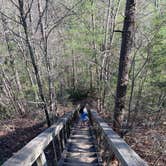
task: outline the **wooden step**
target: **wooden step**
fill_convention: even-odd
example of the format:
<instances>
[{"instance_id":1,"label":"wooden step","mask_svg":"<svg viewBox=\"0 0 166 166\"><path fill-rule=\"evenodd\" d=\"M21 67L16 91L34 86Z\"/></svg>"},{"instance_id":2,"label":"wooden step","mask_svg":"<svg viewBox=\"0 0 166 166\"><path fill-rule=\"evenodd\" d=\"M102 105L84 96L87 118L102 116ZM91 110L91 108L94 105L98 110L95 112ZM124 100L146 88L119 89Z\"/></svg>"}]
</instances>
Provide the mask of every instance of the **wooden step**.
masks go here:
<instances>
[{"instance_id":1,"label":"wooden step","mask_svg":"<svg viewBox=\"0 0 166 166\"><path fill-rule=\"evenodd\" d=\"M82 157L80 158L93 157L97 157L97 153L99 152L66 152L66 157L71 157L75 158Z\"/></svg>"},{"instance_id":2,"label":"wooden step","mask_svg":"<svg viewBox=\"0 0 166 166\"><path fill-rule=\"evenodd\" d=\"M74 131L70 134L73 135L77 134L84 135L90 135L92 134L88 131Z\"/></svg>"},{"instance_id":3,"label":"wooden step","mask_svg":"<svg viewBox=\"0 0 166 166\"><path fill-rule=\"evenodd\" d=\"M88 136L78 135L73 135L69 138L71 139L84 140L89 140L90 142L93 141L93 137L92 136Z\"/></svg>"},{"instance_id":4,"label":"wooden step","mask_svg":"<svg viewBox=\"0 0 166 166\"><path fill-rule=\"evenodd\" d=\"M99 162L98 155L99 157L99 152L96 152L96 148L94 142L95 142L93 137L92 134L93 134L90 130L92 129L88 126L84 127L80 127L80 125L75 125L77 126L74 126L69 139L67 140L67 144L64 151L61 159L59 163L60 166L97 166L101 166L101 162Z\"/></svg>"},{"instance_id":5,"label":"wooden step","mask_svg":"<svg viewBox=\"0 0 166 166\"><path fill-rule=\"evenodd\" d=\"M66 151L71 152L95 152L97 150L93 147L87 149L77 148L70 147L72 148L68 148L68 150Z\"/></svg>"},{"instance_id":6,"label":"wooden step","mask_svg":"<svg viewBox=\"0 0 166 166\"><path fill-rule=\"evenodd\" d=\"M71 137L84 137L82 138L92 137L92 135L90 134L86 134L78 133L74 133L76 134L72 134Z\"/></svg>"},{"instance_id":7,"label":"wooden step","mask_svg":"<svg viewBox=\"0 0 166 166\"><path fill-rule=\"evenodd\" d=\"M79 131L77 130L82 131L89 131L91 129L89 127L83 128L82 128L78 126L76 127L71 128L72 131Z\"/></svg>"},{"instance_id":8,"label":"wooden step","mask_svg":"<svg viewBox=\"0 0 166 166\"><path fill-rule=\"evenodd\" d=\"M80 142L79 144L70 144L66 147L68 148L81 149L89 151L88 150L88 149L93 148L95 148L93 144L85 144Z\"/></svg>"},{"instance_id":9,"label":"wooden step","mask_svg":"<svg viewBox=\"0 0 166 166\"><path fill-rule=\"evenodd\" d=\"M94 158L90 157L83 158L79 157L81 158L65 158L64 161L65 162L73 163L86 164L98 163L98 159L93 157Z\"/></svg>"},{"instance_id":10,"label":"wooden step","mask_svg":"<svg viewBox=\"0 0 166 166\"><path fill-rule=\"evenodd\" d=\"M89 127L83 128L82 128L78 126L76 127L71 128L71 131L89 131L90 130Z\"/></svg>"},{"instance_id":11,"label":"wooden step","mask_svg":"<svg viewBox=\"0 0 166 166\"><path fill-rule=\"evenodd\" d=\"M59 166L103 166L101 164L95 163L88 164L86 163L87 164L74 163L65 162L61 165Z\"/></svg>"},{"instance_id":12,"label":"wooden step","mask_svg":"<svg viewBox=\"0 0 166 166\"><path fill-rule=\"evenodd\" d=\"M75 126L76 127L72 127L71 130L79 129L80 130L89 130L89 127L85 127Z\"/></svg>"},{"instance_id":13,"label":"wooden step","mask_svg":"<svg viewBox=\"0 0 166 166\"><path fill-rule=\"evenodd\" d=\"M80 140L82 141L78 140L75 139L67 143L67 146L73 144L77 145L80 144L81 141L81 144L91 145L95 146L95 144L94 143L89 141L90 140Z\"/></svg>"},{"instance_id":14,"label":"wooden step","mask_svg":"<svg viewBox=\"0 0 166 166\"><path fill-rule=\"evenodd\" d=\"M68 140L68 144L76 144L74 145L81 144L79 143L86 145L84 144L89 145L94 145L94 143L90 141L86 140L81 140L81 143L80 140L74 139L71 140Z\"/></svg>"},{"instance_id":15,"label":"wooden step","mask_svg":"<svg viewBox=\"0 0 166 166\"><path fill-rule=\"evenodd\" d=\"M92 137L93 136L89 133L84 133L78 132L71 135L72 138L73 136L76 137L80 137L84 138L88 137Z\"/></svg>"}]
</instances>

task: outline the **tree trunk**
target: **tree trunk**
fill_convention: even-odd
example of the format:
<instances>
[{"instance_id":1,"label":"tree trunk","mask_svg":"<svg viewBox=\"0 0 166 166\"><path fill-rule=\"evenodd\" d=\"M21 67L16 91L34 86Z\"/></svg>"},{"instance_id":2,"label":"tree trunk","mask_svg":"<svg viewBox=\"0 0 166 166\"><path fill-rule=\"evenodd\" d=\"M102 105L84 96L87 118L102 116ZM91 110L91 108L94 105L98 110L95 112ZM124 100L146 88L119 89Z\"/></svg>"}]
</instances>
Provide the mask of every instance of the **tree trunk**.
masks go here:
<instances>
[{"instance_id":1,"label":"tree trunk","mask_svg":"<svg viewBox=\"0 0 166 166\"><path fill-rule=\"evenodd\" d=\"M75 67L76 69L75 56L73 50L72 51L72 81L73 91L75 91L76 87L76 78L75 80L76 76L76 71Z\"/></svg>"},{"instance_id":2,"label":"tree trunk","mask_svg":"<svg viewBox=\"0 0 166 166\"><path fill-rule=\"evenodd\" d=\"M25 101L24 94L21 84L18 72L15 66L15 58L12 52L12 49L10 43L10 39L9 37L7 24L6 20L2 14L1 13L2 26L3 26L5 41L6 43L9 56L10 59L9 60L12 71L12 75L13 74L16 87L17 92L19 92L19 94L18 95L14 95L16 99L17 97L18 107L20 108L17 108L21 111L19 111L21 115L25 114L26 110L27 109L25 109L27 105Z\"/></svg>"},{"instance_id":3,"label":"tree trunk","mask_svg":"<svg viewBox=\"0 0 166 166\"><path fill-rule=\"evenodd\" d=\"M109 70L107 70L107 68L109 65L110 60L110 56L109 54L111 53L112 45L114 38L114 36L115 32L114 32L116 20L120 5L121 0L118 0L116 4L114 0L112 0L112 2L109 0L108 3L107 13L106 17L105 30L105 34L103 43L103 47L102 48L104 52L104 56L103 57L101 69L100 76L100 80L103 81L103 85L102 83L100 90L101 88L101 109L104 108L105 103L105 99L107 94L108 89L107 84L107 74ZM108 48L108 38L110 35L110 43Z\"/></svg>"},{"instance_id":4,"label":"tree trunk","mask_svg":"<svg viewBox=\"0 0 166 166\"><path fill-rule=\"evenodd\" d=\"M122 126L124 118L125 105L125 101L128 82L128 75L129 59L129 55L131 51L133 40L134 35L134 31L135 11L135 0L128 0L126 1L125 18L123 27L122 38L121 49L120 54L119 69L117 86L116 93L115 105L114 114L114 122L113 126L115 131L116 131L123 137Z\"/></svg>"},{"instance_id":5,"label":"tree trunk","mask_svg":"<svg viewBox=\"0 0 166 166\"><path fill-rule=\"evenodd\" d=\"M50 111L51 113L54 109L55 111L55 101L53 101L55 98L55 91L53 85L53 83L51 75L51 66L48 53L48 42L45 30L45 26L47 23L47 15L48 5L48 1L44 2L46 3L45 8L45 21L42 21L42 14L43 10L41 6L41 0L38 0L38 9L40 22L39 24L40 26L40 30L42 38L43 49L45 61L47 71L47 75L49 91L49 105Z\"/></svg>"},{"instance_id":6,"label":"tree trunk","mask_svg":"<svg viewBox=\"0 0 166 166\"><path fill-rule=\"evenodd\" d=\"M20 110L18 108L17 101L15 101L15 96L13 96L13 94L7 82L8 82L8 81L5 76L6 75L2 67L1 66L2 77L2 81L4 86L3 90L5 93L5 94L9 99L9 100L15 111L15 112L19 111L18 112L20 115Z\"/></svg>"},{"instance_id":7,"label":"tree trunk","mask_svg":"<svg viewBox=\"0 0 166 166\"><path fill-rule=\"evenodd\" d=\"M50 126L51 124L48 112L46 101L44 96L43 89L40 76L39 73L38 67L36 63L34 51L32 46L31 45L28 32L28 28L26 20L26 17L24 11L24 4L23 0L18 0L19 4L19 9L21 21L21 25L22 25L24 30L26 41L27 46L30 54L31 60L34 70L35 74L38 87L40 96L43 103L43 107L44 109L47 122L47 125Z\"/></svg>"},{"instance_id":8,"label":"tree trunk","mask_svg":"<svg viewBox=\"0 0 166 166\"><path fill-rule=\"evenodd\" d=\"M92 65L89 65L89 69L90 79L90 88L89 86L90 90L91 92L93 89L93 73L92 68L93 70Z\"/></svg>"},{"instance_id":9,"label":"tree trunk","mask_svg":"<svg viewBox=\"0 0 166 166\"><path fill-rule=\"evenodd\" d=\"M36 84L34 80L33 74L28 63L28 61L27 57L28 51L26 50L24 51L22 47L18 44L19 49L22 54L24 63L25 63L26 67L25 67L29 80L30 84L33 89L34 95L35 96L36 108L38 106L37 102L39 101L39 96L38 92L35 87L36 87Z\"/></svg>"}]
</instances>

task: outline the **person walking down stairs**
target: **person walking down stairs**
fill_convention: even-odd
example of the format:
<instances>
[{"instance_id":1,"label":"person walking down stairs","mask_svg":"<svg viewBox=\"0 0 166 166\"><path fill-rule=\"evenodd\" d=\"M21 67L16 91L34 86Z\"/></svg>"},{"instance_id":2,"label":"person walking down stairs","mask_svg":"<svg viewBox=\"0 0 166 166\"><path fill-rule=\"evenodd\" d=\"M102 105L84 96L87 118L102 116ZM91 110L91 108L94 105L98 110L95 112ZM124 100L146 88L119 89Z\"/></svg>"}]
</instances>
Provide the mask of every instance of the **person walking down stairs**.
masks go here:
<instances>
[{"instance_id":1,"label":"person walking down stairs","mask_svg":"<svg viewBox=\"0 0 166 166\"><path fill-rule=\"evenodd\" d=\"M89 120L88 113L88 109L87 111L86 105L85 105L81 107L79 112L80 114L81 126L84 126L85 128L85 126Z\"/></svg>"}]
</instances>

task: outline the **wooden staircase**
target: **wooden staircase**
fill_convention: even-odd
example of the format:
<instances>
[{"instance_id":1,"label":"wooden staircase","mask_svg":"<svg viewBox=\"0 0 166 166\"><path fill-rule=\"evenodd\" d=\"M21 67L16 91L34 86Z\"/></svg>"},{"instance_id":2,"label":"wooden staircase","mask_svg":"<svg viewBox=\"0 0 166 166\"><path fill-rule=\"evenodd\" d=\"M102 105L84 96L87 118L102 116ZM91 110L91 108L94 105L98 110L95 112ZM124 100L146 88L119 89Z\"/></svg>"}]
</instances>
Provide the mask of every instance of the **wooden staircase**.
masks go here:
<instances>
[{"instance_id":1,"label":"wooden staircase","mask_svg":"<svg viewBox=\"0 0 166 166\"><path fill-rule=\"evenodd\" d=\"M95 110L91 109L89 112L89 125L81 126L79 119L79 115L78 110L74 110L68 113L58 120L58 122L47 129L39 135L32 140L25 146L4 163L2 166L37 166L72 166L110 166L112 160L116 159L118 161L118 165L125 166L148 166L148 164L138 156L138 154L132 150L128 144L116 133L104 121L98 114ZM52 158L49 157L52 156Z\"/></svg>"},{"instance_id":2,"label":"wooden staircase","mask_svg":"<svg viewBox=\"0 0 166 166\"><path fill-rule=\"evenodd\" d=\"M97 149L94 135L93 134L92 126L89 124L82 126L80 120L79 122L75 124L75 125L72 129L70 138L68 139L66 147L63 152L62 157L58 165L61 166L98 166L102 165L101 159L99 155L99 152L97 152Z\"/></svg>"}]
</instances>

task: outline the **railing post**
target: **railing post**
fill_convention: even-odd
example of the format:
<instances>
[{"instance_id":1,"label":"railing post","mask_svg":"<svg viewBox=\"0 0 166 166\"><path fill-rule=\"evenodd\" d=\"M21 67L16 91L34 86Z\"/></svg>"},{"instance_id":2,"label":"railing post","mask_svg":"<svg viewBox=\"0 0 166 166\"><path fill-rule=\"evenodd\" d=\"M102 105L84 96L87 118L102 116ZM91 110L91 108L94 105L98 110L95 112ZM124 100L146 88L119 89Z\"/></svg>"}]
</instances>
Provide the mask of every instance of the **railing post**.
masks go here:
<instances>
[{"instance_id":1,"label":"railing post","mask_svg":"<svg viewBox=\"0 0 166 166\"><path fill-rule=\"evenodd\" d=\"M56 151L55 140L54 141L55 137L53 135L52 146L53 144L54 157L55 166L57 166L58 160Z\"/></svg>"},{"instance_id":2,"label":"railing post","mask_svg":"<svg viewBox=\"0 0 166 166\"><path fill-rule=\"evenodd\" d=\"M67 138L69 138L70 134L70 120L69 120L66 125L67 125Z\"/></svg>"},{"instance_id":3,"label":"railing post","mask_svg":"<svg viewBox=\"0 0 166 166\"><path fill-rule=\"evenodd\" d=\"M63 127L60 133L61 142L62 150L63 151L65 147L64 136L64 127Z\"/></svg>"},{"instance_id":4,"label":"railing post","mask_svg":"<svg viewBox=\"0 0 166 166\"><path fill-rule=\"evenodd\" d=\"M46 158L44 153L43 151L37 159L36 162L37 166L47 166L47 163Z\"/></svg>"},{"instance_id":5,"label":"railing post","mask_svg":"<svg viewBox=\"0 0 166 166\"><path fill-rule=\"evenodd\" d=\"M67 121L66 124L64 126L64 140L66 146L67 141L67 137L68 139L67 134Z\"/></svg>"},{"instance_id":6,"label":"railing post","mask_svg":"<svg viewBox=\"0 0 166 166\"><path fill-rule=\"evenodd\" d=\"M58 143L60 154L62 153L62 144L61 143L60 132L57 136Z\"/></svg>"}]
</instances>

